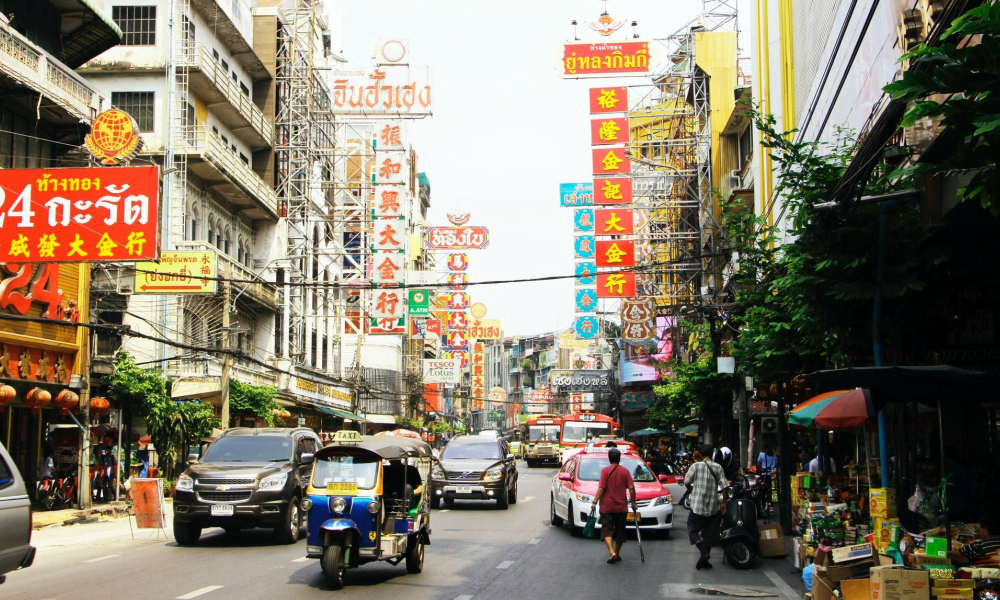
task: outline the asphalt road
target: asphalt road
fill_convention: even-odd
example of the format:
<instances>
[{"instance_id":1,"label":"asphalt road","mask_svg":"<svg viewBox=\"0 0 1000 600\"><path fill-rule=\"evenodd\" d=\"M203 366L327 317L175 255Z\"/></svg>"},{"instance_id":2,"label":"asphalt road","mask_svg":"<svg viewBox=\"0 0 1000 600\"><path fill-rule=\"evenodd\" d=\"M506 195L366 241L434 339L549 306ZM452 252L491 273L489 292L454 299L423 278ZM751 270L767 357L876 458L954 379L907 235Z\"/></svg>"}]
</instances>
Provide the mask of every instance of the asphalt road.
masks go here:
<instances>
[{"instance_id":1,"label":"asphalt road","mask_svg":"<svg viewBox=\"0 0 1000 600\"><path fill-rule=\"evenodd\" d=\"M407 575L404 565L370 564L347 573L347 586L338 593L327 589L317 560L305 559L305 540L291 546L276 545L269 530L250 530L231 537L220 530L207 530L197 547L182 548L152 531L136 532L133 540L126 520L46 529L36 532L33 541L40 548L34 566L11 574L0 588L0 598L15 600L237 599L241 600L289 598L301 600L339 595L359 599L452 600L541 598L675 598L681 600L704 600L705 594L690 591L700 586L746 586L777 600L799 600L802 588L784 559L765 560L752 570L739 572L721 564L721 551L716 549L713 571L695 571L696 551L688 544L682 529L687 512L676 506L675 522L679 528L667 539L651 536L644 540L646 562L642 565L634 538L623 547L623 562L608 566L602 542L572 537L566 527L556 528L549 525L549 485L555 469L529 469L521 462L518 503L503 512L487 502L456 502L452 509L432 513L432 544L427 549L423 574Z\"/></svg>"}]
</instances>

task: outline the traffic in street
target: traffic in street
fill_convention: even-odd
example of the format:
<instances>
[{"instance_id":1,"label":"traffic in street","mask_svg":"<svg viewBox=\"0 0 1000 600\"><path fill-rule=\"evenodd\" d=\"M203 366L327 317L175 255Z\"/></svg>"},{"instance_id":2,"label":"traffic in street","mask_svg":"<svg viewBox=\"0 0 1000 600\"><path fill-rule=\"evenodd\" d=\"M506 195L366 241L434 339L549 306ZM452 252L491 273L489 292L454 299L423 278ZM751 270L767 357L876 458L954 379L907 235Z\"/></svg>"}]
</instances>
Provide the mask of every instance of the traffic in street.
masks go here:
<instances>
[{"instance_id":1,"label":"traffic in street","mask_svg":"<svg viewBox=\"0 0 1000 600\"><path fill-rule=\"evenodd\" d=\"M567 526L551 526L549 494L556 468L528 468L524 461L518 461L519 482L518 501L506 510L498 509L495 501L457 500L450 507L431 511L432 543L427 546L423 573L410 575L402 565L375 564L348 571L344 591L330 591L318 560L307 559L305 538L292 545L279 545L271 529L249 529L232 536L221 529L207 529L196 546L180 547L167 526L166 534L136 529L134 542L125 520L43 529L33 534L38 553L33 567L10 574L1 591L8 600L105 600L140 596L152 599L264 599L277 598L324 599L340 593L361 600L477 599L618 597L632 589L645 598L704 598L691 590L703 585L748 587L780 600L799 600L802 586L786 560L763 560L754 570L738 571L721 565L721 553L715 551L718 566L708 579L692 568L698 556L681 531L667 539L654 535L643 536L646 563L641 563L634 535L624 544L622 563L607 566L602 542L572 535ZM680 524L686 520L686 510L674 506ZM671 486L676 497L680 486Z\"/></svg>"}]
</instances>

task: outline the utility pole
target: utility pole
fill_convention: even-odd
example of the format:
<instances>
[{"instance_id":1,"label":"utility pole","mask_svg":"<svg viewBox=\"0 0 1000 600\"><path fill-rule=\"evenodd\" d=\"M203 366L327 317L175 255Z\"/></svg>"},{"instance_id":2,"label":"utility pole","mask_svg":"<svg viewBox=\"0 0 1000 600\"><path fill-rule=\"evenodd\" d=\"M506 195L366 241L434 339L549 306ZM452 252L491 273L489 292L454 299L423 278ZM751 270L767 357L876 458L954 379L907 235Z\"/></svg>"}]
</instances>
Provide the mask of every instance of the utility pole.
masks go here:
<instances>
[{"instance_id":1,"label":"utility pole","mask_svg":"<svg viewBox=\"0 0 1000 600\"><path fill-rule=\"evenodd\" d=\"M223 280L223 305L221 346L223 351L220 395L221 399L221 412L222 430L228 429L230 425L229 383L232 358L229 353L230 317L230 298L231 290L229 280Z\"/></svg>"},{"instance_id":2,"label":"utility pole","mask_svg":"<svg viewBox=\"0 0 1000 600\"><path fill-rule=\"evenodd\" d=\"M78 488L79 492L78 506L82 510L91 508L92 502L90 483L90 432L89 428L90 378L91 346L93 335L91 327L82 327L78 335L78 339L83 341L80 345L80 372L82 384L79 403L82 424L80 461L78 471L80 475ZM80 318L85 323L90 323L90 265L85 263L80 266L83 283L82 288L86 297L79 304L84 311Z\"/></svg>"}]
</instances>

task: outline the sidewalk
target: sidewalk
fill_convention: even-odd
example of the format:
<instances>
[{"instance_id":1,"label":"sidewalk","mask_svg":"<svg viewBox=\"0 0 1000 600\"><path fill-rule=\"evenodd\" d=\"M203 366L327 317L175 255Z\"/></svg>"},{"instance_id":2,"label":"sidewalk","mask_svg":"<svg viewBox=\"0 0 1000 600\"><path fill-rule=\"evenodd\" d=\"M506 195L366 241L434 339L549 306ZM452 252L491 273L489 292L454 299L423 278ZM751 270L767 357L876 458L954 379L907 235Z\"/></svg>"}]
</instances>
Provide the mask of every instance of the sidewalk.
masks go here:
<instances>
[{"instance_id":1,"label":"sidewalk","mask_svg":"<svg viewBox=\"0 0 1000 600\"><path fill-rule=\"evenodd\" d=\"M50 527L92 523L122 519L128 517L131 513L125 500L106 504L94 504L92 508L83 510L70 508L50 511L34 511L32 529L37 530ZM170 504L172 499L165 499L166 504ZM171 512L169 507L167 513Z\"/></svg>"}]
</instances>

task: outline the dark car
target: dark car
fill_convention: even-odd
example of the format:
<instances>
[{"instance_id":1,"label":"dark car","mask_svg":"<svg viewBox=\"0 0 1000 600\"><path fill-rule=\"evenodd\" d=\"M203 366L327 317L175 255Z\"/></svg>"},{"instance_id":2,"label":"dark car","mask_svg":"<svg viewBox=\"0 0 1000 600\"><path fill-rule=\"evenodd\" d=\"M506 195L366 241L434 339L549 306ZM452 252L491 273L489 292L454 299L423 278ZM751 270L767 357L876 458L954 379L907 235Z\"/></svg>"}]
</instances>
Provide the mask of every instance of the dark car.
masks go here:
<instances>
[{"instance_id":1,"label":"dark car","mask_svg":"<svg viewBox=\"0 0 1000 600\"><path fill-rule=\"evenodd\" d=\"M313 456L323 446L314 431L307 428L237 428L227 430L208 447L201 459L190 466L178 479L174 499L174 535L179 545L191 545L197 542L204 527L220 527L230 533L235 533L242 529L260 527L273 528L280 543L295 544L306 523L306 517L299 505L306 494Z\"/></svg>"},{"instance_id":2,"label":"dark car","mask_svg":"<svg viewBox=\"0 0 1000 600\"><path fill-rule=\"evenodd\" d=\"M439 507L442 501L449 504L458 499L497 500L499 509L506 509L517 501L517 485L518 475L515 459L506 440L486 435L457 437L449 442L439 457L441 465L431 472L431 504L433 508Z\"/></svg>"}]
</instances>

